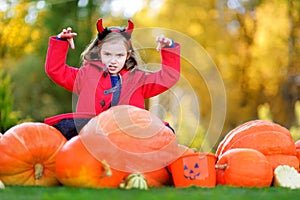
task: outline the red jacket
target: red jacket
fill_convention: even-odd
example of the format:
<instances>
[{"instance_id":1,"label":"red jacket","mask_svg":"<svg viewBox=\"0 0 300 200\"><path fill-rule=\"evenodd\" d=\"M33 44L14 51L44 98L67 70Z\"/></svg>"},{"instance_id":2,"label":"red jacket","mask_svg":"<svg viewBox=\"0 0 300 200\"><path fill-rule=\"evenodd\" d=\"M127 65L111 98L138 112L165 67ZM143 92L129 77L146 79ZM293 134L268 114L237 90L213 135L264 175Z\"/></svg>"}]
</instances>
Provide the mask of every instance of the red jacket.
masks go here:
<instances>
[{"instance_id":1,"label":"red jacket","mask_svg":"<svg viewBox=\"0 0 300 200\"><path fill-rule=\"evenodd\" d=\"M71 67L66 64L66 60L68 49L68 42L54 39L56 37L50 37L45 67L46 72L51 79L57 84L78 95L76 110L77 115L82 116L94 116L108 109L112 99L112 95L111 91L112 87L110 77L102 62L92 62L84 61L82 68L77 68ZM157 95L165 91L174 85L180 79L180 45L176 43L175 48L163 48L161 51L162 65L161 70L153 73L146 72L138 69L130 70L122 69L120 72L122 84L121 88L120 99L118 105L132 105L141 108L145 108L144 100ZM63 118L71 118L73 114L65 114L47 119L44 121L49 124L53 124Z\"/></svg>"}]
</instances>

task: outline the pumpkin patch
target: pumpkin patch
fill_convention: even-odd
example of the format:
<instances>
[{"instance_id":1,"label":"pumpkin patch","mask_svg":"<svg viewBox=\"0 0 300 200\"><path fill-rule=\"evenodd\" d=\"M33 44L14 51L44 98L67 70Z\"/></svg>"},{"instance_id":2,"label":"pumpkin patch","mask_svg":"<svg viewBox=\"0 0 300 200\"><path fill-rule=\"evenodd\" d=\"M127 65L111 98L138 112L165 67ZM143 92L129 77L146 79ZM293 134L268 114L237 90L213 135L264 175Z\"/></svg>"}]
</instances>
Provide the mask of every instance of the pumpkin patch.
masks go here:
<instances>
[{"instance_id":1,"label":"pumpkin patch","mask_svg":"<svg viewBox=\"0 0 300 200\"><path fill-rule=\"evenodd\" d=\"M66 140L59 131L52 127L42 123L26 122L13 127L1 135L0 142L0 180L2 180L5 185L28 185L47 186L60 185L55 174L55 161L57 153L64 144L65 144Z\"/></svg>"},{"instance_id":2,"label":"pumpkin patch","mask_svg":"<svg viewBox=\"0 0 300 200\"><path fill-rule=\"evenodd\" d=\"M78 135L67 141L59 131L51 126L43 123L26 122L11 128L0 137L0 179L6 185L30 185L45 186L62 185L74 187L108 188L143 189L173 185L177 187L188 187L193 185L203 187L213 187L217 184L239 187L270 187L274 178L274 169L276 169L276 186L300 188L300 184L292 184L288 182L299 167L300 141L293 142L290 132L285 128L275 123L259 120L250 121L243 124L230 131L219 144L216 154L199 152L177 143L175 134L159 119L146 110L131 106L125 105L123 106L115 106L93 118L83 127ZM288 168L296 169L288 173L289 178L285 178L285 170Z\"/></svg>"},{"instance_id":3,"label":"pumpkin patch","mask_svg":"<svg viewBox=\"0 0 300 200\"><path fill-rule=\"evenodd\" d=\"M220 143L217 150L216 155L220 156L230 149L239 148L250 148L255 149L259 151L264 154L271 164L274 170L278 165L288 165L293 167L298 170L299 168L299 161L296 155L296 149L291 135L289 131L285 128L275 123L262 120L254 120L245 123L239 126L228 133Z\"/></svg>"},{"instance_id":4,"label":"pumpkin patch","mask_svg":"<svg viewBox=\"0 0 300 200\"><path fill-rule=\"evenodd\" d=\"M174 133L159 120L148 111L136 107L124 105L125 106L115 106L90 120L88 124L80 131L79 135L68 141L58 154L56 164L56 171L58 179L65 185L79 187L94 187L98 188L107 187L118 187L122 181L130 174L135 173L141 173L146 179L149 187L159 187L172 184L172 178L167 170L166 166L176 158L179 153L187 150L178 146ZM107 163L111 171L111 176L105 175L105 168L103 161Z\"/></svg>"}]
</instances>

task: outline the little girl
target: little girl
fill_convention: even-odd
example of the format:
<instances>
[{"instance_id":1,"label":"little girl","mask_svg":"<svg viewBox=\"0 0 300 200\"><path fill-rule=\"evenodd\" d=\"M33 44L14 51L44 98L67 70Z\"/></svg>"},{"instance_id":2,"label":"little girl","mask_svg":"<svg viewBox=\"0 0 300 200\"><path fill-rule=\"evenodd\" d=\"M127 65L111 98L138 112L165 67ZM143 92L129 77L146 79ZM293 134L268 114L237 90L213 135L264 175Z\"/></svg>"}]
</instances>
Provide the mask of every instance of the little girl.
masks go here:
<instances>
[{"instance_id":1,"label":"little girl","mask_svg":"<svg viewBox=\"0 0 300 200\"><path fill-rule=\"evenodd\" d=\"M121 105L131 105L141 108L145 108L144 100L157 95L165 91L174 85L179 80L180 74L180 48L179 44L162 35L155 38L158 45L157 50L161 52L162 65L160 71L152 72L146 71L139 68L140 61L138 53L134 49L131 42L131 35L135 25L128 19L128 27L103 27L101 18L97 22L98 35L82 54L83 64L81 68L76 68L66 65L66 59L69 45L74 48L73 38L78 34L72 32L71 28L65 29L56 36L50 37L45 66L46 74L57 84L78 95L76 108L76 112L64 114L45 119L45 123L52 125L62 132L65 137L69 139L78 134L80 130L91 118L108 109L112 106Z\"/></svg>"}]
</instances>

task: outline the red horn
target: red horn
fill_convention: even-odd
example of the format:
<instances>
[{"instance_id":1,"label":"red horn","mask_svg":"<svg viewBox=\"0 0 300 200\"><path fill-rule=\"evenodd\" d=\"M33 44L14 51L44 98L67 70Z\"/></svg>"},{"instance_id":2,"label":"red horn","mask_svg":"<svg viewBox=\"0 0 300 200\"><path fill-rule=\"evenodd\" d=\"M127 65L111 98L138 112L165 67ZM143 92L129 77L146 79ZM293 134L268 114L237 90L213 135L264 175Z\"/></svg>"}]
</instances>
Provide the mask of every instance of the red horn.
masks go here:
<instances>
[{"instance_id":1,"label":"red horn","mask_svg":"<svg viewBox=\"0 0 300 200\"><path fill-rule=\"evenodd\" d=\"M134 26L133 22L129 19L128 20L128 26L125 31L128 35L131 35L133 31L134 27Z\"/></svg>"},{"instance_id":2,"label":"red horn","mask_svg":"<svg viewBox=\"0 0 300 200\"><path fill-rule=\"evenodd\" d=\"M98 19L97 23L97 27L98 33L102 34L101 33L105 30L104 29L102 22L102 18L101 18L99 19Z\"/></svg>"}]
</instances>

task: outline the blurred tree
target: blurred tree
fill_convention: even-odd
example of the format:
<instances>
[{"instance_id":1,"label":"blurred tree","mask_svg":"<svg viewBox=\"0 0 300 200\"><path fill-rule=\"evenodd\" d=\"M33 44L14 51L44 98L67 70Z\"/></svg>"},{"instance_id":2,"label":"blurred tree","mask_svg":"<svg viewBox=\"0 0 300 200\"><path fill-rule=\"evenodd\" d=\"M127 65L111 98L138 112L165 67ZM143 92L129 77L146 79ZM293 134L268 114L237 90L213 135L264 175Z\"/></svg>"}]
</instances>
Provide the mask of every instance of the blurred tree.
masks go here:
<instances>
[{"instance_id":1,"label":"blurred tree","mask_svg":"<svg viewBox=\"0 0 300 200\"><path fill-rule=\"evenodd\" d=\"M289 39L291 30L288 13L288 2L273 0L275 1L267 1L262 3L260 7L256 9L257 21L256 19L257 27L254 39L254 43L251 49L251 54L252 58L250 66L247 70L248 86L248 91L255 95L253 99L255 103L264 103L261 101L269 102L273 118L274 121L288 127L293 123L294 117L293 106L285 103L285 97L282 89L282 85L285 85L286 79L289 76L287 72L289 57ZM274 26L274 18L276 15L276 26Z\"/></svg>"},{"instance_id":2,"label":"blurred tree","mask_svg":"<svg viewBox=\"0 0 300 200\"><path fill-rule=\"evenodd\" d=\"M299 72L297 51L299 51L299 5L299 1L261 0L250 0L246 1L232 0L204 1L182 1L166 0L162 9L156 16L152 16L150 10L137 14L136 19L149 26L155 26L168 28L179 31L191 37L204 47L215 62L222 75L226 87L227 97L227 116L223 131L225 133L246 121L258 118L258 107L263 104L269 104L274 121L288 127L294 122L293 104L298 99L299 89ZM199 99L199 106L201 110L201 124L207 128L211 119L211 100L207 87L218 87L218 85L207 85L201 78L201 73L195 73L194 67L183 61L182 74L193 87Z\"/></svg>"},{"instance_id":3,"label":"blurred tree","mask_svg":"<svg viewBox=\"0 0 300 200\"><path fill-rule=\"evenodd\" d=\"M38 36L36 33L31 35L32 27L24 21L30 3L22 3L18 4L10 5L4 12L0 12L1 21L0 22L0 26L1 30L0 35L0 58L3 59L10 56L17 58L21 56L26 52L31 52L32 48L31 47L31 41L37 38ZM10 3L7 0L6 3Z\"/></svg>"},{"instance_id":4,"label":"blurred tree","mask_svg":"<svg viewBox=\"0 0 300 200\"><path fill-rule=\"evenodd\" d=\"M226 57L227 53L232 51L229 47L230 43L228 40L230 36L224 28L224 24L220 23L216 6L215 1L200 1L196 0L186 1L179 1L167 0L157 15L153 15L151 8L140 13L135 16L135 20L144 26L153 27L161 27L165 29L170 29L186 35L179 36L175 31L175 34L170 33L169 37L173 38L177 41L181 40L182 56L182 65L181 80L177 85L185 92L185 96L190 95L191 99L195 94L198 98L198 102L189 100L187 97L183 98L177 94L177 102L182 102L180 106L173 109L180 109L177 121L179 121L177 125L177 137L181 143L189 145L186 141L191 142L193 147L203 148L199 147L206 136L209 144L205 146L214 145L216 140L219 136L220 129L219 124L214 124L210 125L212 117L211 109L219 109L220 113L213 116L215 118L222 117L226 105L220 104L219 106L212 97L209 91L217 92L218 88L222 88L218 81L213 81L219 72L218 68L212 63L210 55L207 54L205 50L210 50L210 54L216 56L218 52L221 56ZM199 44L198 49L196 45L190 46L192 40ZM193 137L197 138L196 142L190 141ZM189 91L187 87L192 87L193 91ZM182 101L192 101L187 104ZM226 99L220 101L226 101Z\"/></svg>"},{"instance_id":5,"label":"blurred tree","mask_svg":"<svg viewBox=\"0 0 300 200\"><path fill-rule=\"evenodd\" d=\"M13 106L16 111L17 110L21 110L19 117L25 119L29 114L26 109L22 109L29 102L27 97L30 97L33 90L31 85L27 91L26 95L19 98L19 88L24 85L28 81L26 79L29 74L36 73L31 69L30 71L23 73L22 68L23 56L27 54L32 54L35 50L37 52L35 44L37 44L38 39L40 36L39 31L35 30L30 23L28 16L28 11L32 9L34 3L27 2L7 1L3 1L2 4L2 8L0 14L2 20L0 22L1 31L0 36L0 69L10 74L10 76L13 82L15 87L10 87L11 93L13 94L15 101ZM18 82L22 80L15 79L14 72L21 73L23 78L22 81L24 82ZM41 58L36 57L32 60L37 60ZM12 106L8 104L7 107Z\"/></svg>"},{"instance_id":6,"label":"blurred tree","mask_svg":"<svg viewBox=\"0 0 300 200\"><path fill-rule=\"evenodd\" d=\"M246 121L258 118L258 106L263 105L269 105L272 117L274 121L288 127L295 123L294 106L299 99L300 85L299 71L300 23L300 2L292 0L285 1L277 0L219 0L215 1L199 0L184 0L180 1L170 0L159 1L155 0L144 0L143 9L134 15L130 15L126 12L119 12L122 7L121 1L111 0L103 0L89 1L79 0L11 1L5 0L0 10L0 68L10 73L15 86L12 91L15 100L15 110L22 110L23 117L29 115L35 120L41 120L45 117L65 112L72 112L72 94L57 86L47 77L44 71L44 65L47 46L49 36L58 34L64 27L71 26L78 35L75 39L76 50L69 51L67 63L75 67L81 66L80 54L96 34L95 23L99 17L105 17L105 26L120 24L126 24L127 18L132 17L137 28L150 27L159 27L176 31L183 34L204 48L200 53L182 43L182 52L188 52L190 56L182 58L182 79L174 89L180 94L178 98L186 106L195 105L193 98L187 98L188 88L192 87L198 101L199 114L196 109L186 114L180 111L175 114L186 124L178 124L185 128L184 133L189 134L193 127L187 124L199 124L199 129L196 133L198 140L192 144L196 146L204 139L203 135L210 125L213 105L209 88L219 88L212 75L211 80L205 79L206 74L213 73L213 68L217 68L222 76L226 89L226 119L222 133L223 134L240 124ZM142 56L147 61L157 63L159 57L156 52L141 49ZM190 62L191 58L199 61L202 66L195 66ZM171 99L167 99L165 104L171 109ZM218 130L212 129L210 134L214 137ZM196 114L200 115L199 122L195 119L191 120ZM217 66L212 65L209 61L210 56ZM167 119L171 113L165 112ZM220 115L225 110L220 108Z\"/></svg>"},{"instance_id":7,"label":"blurred tree","mask_svg":"<svg viewBox=\"0 0 300 200\"><path fill-rule=\"evenodd\" d=\"M69 1L54 1L5 1L8 8L0 12L1 18L3 19L0 23L0 27L3 27L0 37L0 57L1 55L0 67L6 70L11 74L12 80L16 86L13 92L16 99L15 105L16 109L21 110L24 118L29 114L35 121L43 121L43 118L61 113L72 112L72 94L56 85L47 77L44 71L44 65L48 42L49 37L57 34L64 28L68 26L72 27L75 32L80 36L76 38L76 49L69 52L67 63L75 67L80 67L80 55L83 50L90 41L96 20L91 18L97 17L95 11L98 7L99 2L95 6L92 1L84 7L80 7L77 0Z\"/></svg>"},{"instance_id":8,"label":"blurred tree","mask_svg":"<svg viewBox=\"0 0 300 200\"><path fill-rule=\"evenodd\" d=\"M17 112L13 110L13 105L14 101L13 96L11 92L12 88L12 84L9 75L4 74L3 70L0 70L0 133L3 133L8 129L18 123L18 114Z\"/></svg>"},{"instance_id":9,"label":"blurred tree","mask_svg":"<svg viewBox=\"0 0 300 200\"><path fill-rule=\"evenodd\" d=\"M228 102L237 103L233 109L229 109L229 116L242 116L240 120L245 121L257 118L256 108L261 104L269 103L274 122L275 121L289 128L295 122L294 105L298 97L299 92L297 80L297 74L299 74L299 69L297 65L299 59L296 55L299 50L297 37L299 37L299 24L298 20L299 10L299 1L279 1L275 0L269 1L242 1L248 3L243 5L241 1L227 0L227 7L235 12L226 12L226 16L231 19L230 25L234 23L236 40L234 41L236 49L235 64L235 68L240 70L231 69L232 76L229 81L236 80L236 85L232 88L233 94L227 97L236 97ZM230 121L233 122L234 127L242 122L231 117Z\"/></svg>"},{"instance_id":10,"label":"blurred tree","mask_svg":"<svg viewBox=\"0 0 300 200\"><path fill-rule=\"evenodd\" d=\"M34 120L41 121L46 117L67 112L72 112L72 95L71 93L56 85L47 77L44 71L44 65L48 42L49 37L57 34L64 28L70 26L78 35L75 39L75 43L76 49L69 51L67 59L68 64L75 67L80 67L81 63L80 56L81 53L96 35L96 22L99 17L103 17L109 14L109 10L104 12L100 8L102 3L111 1L93 1L71 0L66 1L56 0L34 1L13 1L5 0L1 5L0 16L2 20L0 22L1 31L0 36L0 67L7 71L11 74L12 80L16 86L13 91L16 100L15 105L16 109L22 110L25 118L29 114ZM112 18L108 16L105 25L109 26ZM126 22L119 17L115 20Z\"/></svg>"},{"instance_id":11,"label":"blurred tree","mask_svg":"<svg viewBox=\"0 0 300 200\"><path fill-rule=\"evenodd\" d=\"M299 39L300 31L300 18L299 14L300 10L300 2L298 1L289 0L287 3L288 8L288 28L290 29L287 43L288 47L287 64L286 75L284 79L284 83L280 86L281 92L281 102L279 102L283 105L276 109L276 106L273 107L273 112L278 113L280 121L288 121L288 126L293 124L299 126L297 115L298 114L293 111L298 109L295 106L299 104L300 94L300 71L299 64L300 60L299 56L300 50L300 43ZM281 116L279 113L283 112L287 113L287 116Z\"/></svg>"}]
</instances>

